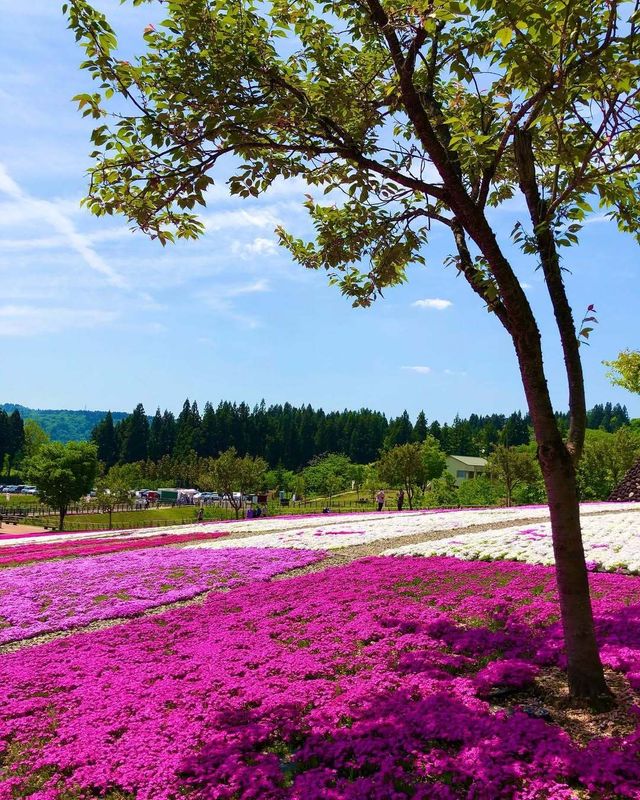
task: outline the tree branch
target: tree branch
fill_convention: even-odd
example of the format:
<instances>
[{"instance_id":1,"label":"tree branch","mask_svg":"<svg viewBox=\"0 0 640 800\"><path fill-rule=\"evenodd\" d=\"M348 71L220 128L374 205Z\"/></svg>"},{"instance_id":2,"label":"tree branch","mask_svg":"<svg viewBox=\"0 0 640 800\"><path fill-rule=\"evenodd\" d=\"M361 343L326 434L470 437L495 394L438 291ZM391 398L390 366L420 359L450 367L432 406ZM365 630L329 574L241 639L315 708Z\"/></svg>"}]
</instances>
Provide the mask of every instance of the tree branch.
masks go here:
<instances>
[{"instance_id":1,"label":"tree branch","mask_svg":"<svg viewBox=\"0 0 640 800\"><path fill-rule=\"evenodd\" d=\"M570 425L567 446L575 465L579 459L583 448L586 425L586 404L582 366L579 354L579 343L560 268L560 263L548 214L548 203L540 195L536 177L531 132L518 129L514 137L514 152L520 187L526 200L545 279L561 341L569 390Z\"/></svg>"}]
</instances>

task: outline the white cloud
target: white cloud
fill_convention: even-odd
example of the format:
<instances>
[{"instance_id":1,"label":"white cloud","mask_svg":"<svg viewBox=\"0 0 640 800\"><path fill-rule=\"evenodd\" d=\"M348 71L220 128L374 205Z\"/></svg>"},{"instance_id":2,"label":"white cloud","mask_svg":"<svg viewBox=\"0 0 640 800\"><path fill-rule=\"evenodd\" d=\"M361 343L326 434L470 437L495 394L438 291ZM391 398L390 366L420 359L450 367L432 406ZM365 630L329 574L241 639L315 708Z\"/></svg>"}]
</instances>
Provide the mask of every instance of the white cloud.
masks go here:
<instances>
[{"instance_id":1,"label":"white cloud","mask_svg":"<svg viewBox=\"0 0 640 800\"><path fill-rule=\"evenodd\" d=\"M412 306L421 308L440 310L445 310L453 305L452 301L438 298L425 298L427 299L418 300L412 303Z\"/></svg>"},{"instance_id":2,"label":"white cloud","mask_svg":"<svg viewBox=\"0 0 640 800\"><path fill-rule=\"evenodd\" d=\"M445 375L450 376L464 377L468 374L464 371L460 371L449 369L448 368L443 371Z\"/></svg>"},{"instance_id":3,"label":"white cloud","mask_svg":"<svg viewBox=\"0 0 640 800\"><path fill-rule=\"evenodd\" d=\"M197 293L197 299L213 311L236 322L243 327L251 329L260 327L261 323L254 315L239 312L234 301L241 297L270 291L270 286L267 280L259 279L250 283L226 286L219 284L213 287Z\"/></svg>"},{"instance_id":4,"label":"white cloud","mask_svg":"<svg viewBox=\"0 0 640 800\"><path fill-rule=\"evenodd\" d=\"M266 279L259 279L252 282L253 283L224 287L218 287L215 289L216 297L228 298L248 294L260 293L270 291L270 285Z\"/></svg>"},{"instance_id":5,"label":"white cloud","mask_svg":"<svg viewBox=\"0 0 640 800\"><path fill-rule=\"evenodd\" d=\"M109 284L118 288L127 288L127 284L124 278L105 261L93 248L85 236L77 231L75 225L59 204L54 201L42 200L32 197L21 188L10 176L2 163L0 163L0 192L8 196L22 211L24 215L34 220L45 221L66 240L68 247L76 252L91 269L105 277Z\"/></svg>"},{"instance_id":6,"label":"white cloud","mask_svg":"<svg viewBox=\"0 0 640 800\"><path fill-rule=\"evenodd\" d=\"M257 237L252 242L245 246L245 252L254 255L261 255L272 254L276 251L278 246L274 240L261 237Z\"/></svg>"},{"instance_id":7,"label":"white cloud","mask_svg":"<svg viewBox=\"0 0 640 800\"><path fill-rule=\"evenodd\" d=\"M521 282L521 287L523 290L527 290L532 288L531 284L524 282L522 284Z\"/></svg>"},{"instance_id":8,"label":"white cloud","mask_svg":"<svg viewBox=\"0 0 640 800\"><path fill-rule=\"evenodd\" d=\"M428 374L432 371L430 367L417 365L415 366L403 366L402 369L405 370L412 371L419 374Z\"/></svg>"},{"instance_id":9,"label":"white cloud","mask_svg":"<svg viewBox=\"0 0 640 800\"><path fill-rule=\"evenodd\" d=\"M281 224L281 220L269 209L254 209L250 210L221 211L202 215L202 220L207 230L212 231L236 229L251 227L266 228L274 229L277 225Z\"/></svg>"},{"instance_id":10,"label":"white cloud","mask_svg":"<svg viewBox=\"0 0 640 800\"><path fill-rule=\"evenodd\" d=\"M119 316L118 312L95 309L79 309L71 307L54 307L46 306L42 307L25 305L6 305L0 307L0 336L35 336L45 334L58 333L66 329L93 328L109 324L115 321Z\"/></svg>"}]
</instances>

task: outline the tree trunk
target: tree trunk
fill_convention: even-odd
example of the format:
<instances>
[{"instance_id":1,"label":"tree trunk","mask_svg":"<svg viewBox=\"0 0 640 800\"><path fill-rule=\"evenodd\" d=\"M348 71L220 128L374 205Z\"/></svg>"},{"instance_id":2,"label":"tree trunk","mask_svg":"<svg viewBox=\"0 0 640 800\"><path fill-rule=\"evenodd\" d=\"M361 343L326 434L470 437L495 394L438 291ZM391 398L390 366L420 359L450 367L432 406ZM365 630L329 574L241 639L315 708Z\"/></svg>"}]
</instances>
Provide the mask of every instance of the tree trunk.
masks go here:
<instances>
[{"instance_id":1,"label":"tree trunk","mask_svg":"<svg viewBox=\"0 0 640 800\"><path fill-rule=\"evenodd\" d=\"M556 565L556 576L567 660L567 669L570 694L575 697L588 699L596 704L606 705L612 696L605 681L595 636L587 573L581 534L576 476L571 457L566 447L562 446L541 453L541 465L548 497L552 528L553 546Z\"/></svg>"},{"instance_id":2,"label":"tree trunk","mask_svg":"<svg viewBox=\"0 0 640 800\"><path fill-rule=\"evenodd\" d=\"M109 507L109 530L113 529L112 528L112 507Z\"/></svg>"},{"instance_id":3,"label":"tree trunk","mask_svg":"<svg viewBox=\"0 0 640 800\"><path fill-rule=\"evenodd\" d=\"M64 530L64 520L66 515L67 509L66 507L61 507L59 510L59 530L62 531Z\"/></svg>"}]
</instances>

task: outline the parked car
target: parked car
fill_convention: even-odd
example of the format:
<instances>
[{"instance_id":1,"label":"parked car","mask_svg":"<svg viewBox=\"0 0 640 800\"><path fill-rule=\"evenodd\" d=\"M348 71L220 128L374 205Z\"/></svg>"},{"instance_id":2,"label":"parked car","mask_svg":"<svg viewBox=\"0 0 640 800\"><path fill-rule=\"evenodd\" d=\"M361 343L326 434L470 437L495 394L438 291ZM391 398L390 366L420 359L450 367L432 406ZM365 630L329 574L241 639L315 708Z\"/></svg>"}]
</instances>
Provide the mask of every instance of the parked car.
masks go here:
<instances>
[{"instance_id":1,"label":"parked car","mask_svg":"<svg viewBox=\"0 0 640 800\"><path fill-rule=\"evenodd\" d=\"M3 492L6 493L16 493L17 489L17 485L7 485L3 487Z\"/></svg>"},{"instance_id":2,"label":"parked car","mask_svg":"<svg viewBox=\"0 0 640 800\"><path fill-rule=\"evenodd\" d=\"M217 502L221 499L219 494L214 492L201 492L194 494L193 499L194 503L199 504L208 505Z\"/></svg>"},{"instance_id":3,"label":"parked car","mask_svg":"<svg viewBox=\"0 0 640 800\"><path fill-rule=\"evenodd\" d=\"M38 491L37 487L33 486L24 486L26 487L22 490L22 494L29 495L37 495Z\"/></svg>"}]
</instances>

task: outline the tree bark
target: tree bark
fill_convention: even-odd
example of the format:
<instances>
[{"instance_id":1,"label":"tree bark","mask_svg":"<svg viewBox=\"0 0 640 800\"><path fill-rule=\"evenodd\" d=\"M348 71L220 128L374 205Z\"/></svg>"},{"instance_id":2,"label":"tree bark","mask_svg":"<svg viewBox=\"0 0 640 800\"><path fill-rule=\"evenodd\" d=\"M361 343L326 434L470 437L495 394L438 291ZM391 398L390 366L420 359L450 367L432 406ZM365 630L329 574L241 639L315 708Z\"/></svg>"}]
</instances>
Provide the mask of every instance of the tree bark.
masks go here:
<instances>
[{"instance_id":1,"label":"tree bark","mask_svg":"<svg viewBox=\"0 0 640 800\"><path fill-rule=\"evenodd\" d=\"M571 696L589 700L595 705L606 706L611 702L612 694L606 684L595 637L587 571L581 534L576 476L571 455L564 444L560 442L558 447L540 447L540 461L549 503L558 590L567 662L568 683Z\"/></svg>"},{"instance_id":2,"label":"tree bark","mask_svg":"<svg viewBox=\"0 0 640 800\"><path fill-rule=\"evenodd\" d=\"M67 509L65 505L59 509L59 530L62 531L64 530L64 521L66 514Z\"/></svg>"}]
</instances>

